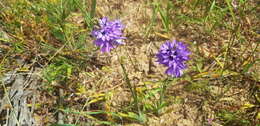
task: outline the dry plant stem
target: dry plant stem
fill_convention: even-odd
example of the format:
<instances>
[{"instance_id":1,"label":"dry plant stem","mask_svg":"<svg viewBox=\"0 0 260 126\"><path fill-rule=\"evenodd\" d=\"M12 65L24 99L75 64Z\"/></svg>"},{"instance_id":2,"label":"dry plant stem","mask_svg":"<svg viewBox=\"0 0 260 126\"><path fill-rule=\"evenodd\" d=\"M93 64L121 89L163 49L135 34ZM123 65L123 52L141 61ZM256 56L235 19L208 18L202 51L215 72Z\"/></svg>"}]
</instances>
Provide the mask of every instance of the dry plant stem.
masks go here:
<instances>
[{"instance_id":1,"label":"dry plant stem","mask_svg":"<svg viewBox=\"0 0 260 126\"><path fill-rule=\"evenodd\" d=\"M4 8L5 8L4 4L0 1L0 5Z\"/></svg>"},{"instance_id":2,"label":"dry plant stem","mask_svg":"<svg viewBox=\"0 0 260 126\"><path fill-rule=\"evenodd\" d=\"M4 89L4 92L8 95L9 95L9 92L8 92L6 87L5 86L4 81L2 81L2 85ZM11 107L11 109L14 109L14 107L11 102L10 98L8 97L8 102ZM16 119L15 117L15 119L17 126L20 126L19 121L17 118ZM8 113L6 114L8 114L6 118L6 120L8 120L9 110L8 108ZM6 125L8 126L8 121L6 122L7 124ZM13 115L14 113L13 117L14 115L16 117L16 116L14 112Z\"/></svg>"},{"instance_id":3,"label":"dry plant stem","mask_svg":"<svg viewBox=\"0 0 260 126\"><path fill-rule=\"evenodd\" d=\"M56 51L54 55L52 57L48 59L49 63L57 54L58 56L58 53L62 51L62 50L66 45L68 43L65 43L60 49Z\"/></svg>"},{"instance_id":4,"label":"dry plant stem","mask_svg":"<svg viewBox=\"0 0 260 126\"><path fill-rule=\"evenodd\" d=\"M233 33L231 37L230 38L227 49L226 50L224 56L224 65L221 72L221 75L223 75L223 73L228 65L227 61L228 61L230 51L234 41L236 37L236 33Z\"/></svg>"},{"instance_id":5,"label":"dry plant stem","mask_svg":"<svg viewBox=\"0 0 260 126\"><path fill-rule=\"evenodd\" d=\"M59 91L59 101L58 102L59 106L62 106L64 101L63 98L64 93L63 89L60 88ZM58 124L64 124L64 119L63 121L64 116L62 112L60 110L58 113Z\"/></svg>"},{"instance_id":6,"label":"dry plant stem","mask_svg":"<svg viewBox=\"0 0 260 126\"><path fill-rule=\"evenodd\" d=\"M86 100L86 101L84 105L81 110L83 112L86 107L88 107L89 103L89 96ZM76 126L78 124L80 117L81 116L79 116L76 121L75 124Z\"/></svg>"},{"instance_id":7,"label":"dry plant stem","mask_svg":"<svg viewBox=\"0 0 260 126\"><path fill-rule=\"evenodd\" d=\"M0 63L1 66L3 64L5 60L11 52L11 50L7 52L6 55L5 55ZM1 74L0 73L0 75L1 75Z\"/></svg>"},{"instance_id":8,"label":"dry plant stem","mask_svg":"<svg viewBox=\"0 0 260 126\"><path fill-rule=\"evenodd\" d=\"M230 85L228 85L226 89L223 90L222 88L221 91L222 93L217 96L216 97L216 101L215 99L214 104L218 104L216 103L219 102L220 99L224 97L226 93L230 90L232 86Z\"/></svg>"},{"instance_id":9,"label":"dry plant stem","mask_svg":"<svg viewBox=\"0 0 260 126\"><path fill-rule=\"evenodd\" d=\"M254 48L252 52L246 59L246 60L250 58L251 56L252 58L254 54L258 54L256 52L259 45L259 44L258 42L255 48ZM241 56L242 58L242 55Z\"/></svg>"},{"instance_id":10,"label":"dry plant stem","mask_svg":"<svg viewBox=\"0 0 260 126\"><path fill-rule=\"evenodd\" d=\"M9 118L9 110L8 108L6 116L6 120L10 119ZM5 125L7 126L8 125L8 121L7 120Z\"/></svg>"}]
</instances>

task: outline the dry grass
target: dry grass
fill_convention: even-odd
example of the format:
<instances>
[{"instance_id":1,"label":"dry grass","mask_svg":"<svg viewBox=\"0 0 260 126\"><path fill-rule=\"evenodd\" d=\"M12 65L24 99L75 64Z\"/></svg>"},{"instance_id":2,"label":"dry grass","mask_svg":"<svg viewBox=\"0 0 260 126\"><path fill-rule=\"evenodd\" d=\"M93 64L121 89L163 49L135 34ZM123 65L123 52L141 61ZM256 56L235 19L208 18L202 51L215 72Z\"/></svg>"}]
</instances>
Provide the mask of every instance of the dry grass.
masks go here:
<instances>
[{"instance_id":1,"label":"dry grass","mask_svg":"<svg viewBox=\"0 0 260 126\"><path fill-rule=\"evenodd\" d=\"M245 4L232 3L232 12L225 1L215 1L215 9L211 1L190 0L169 2L168 7L169 29L166 30L161 14L153 9L158 5L163 10L167 10L167 0L156 1L144 0L122 0L118 1L102 0L97 0L96 18L107 16L112 19L120 19L126 26L125 30L126 44L107 54L97 52L92 44L92 38L88 36L91 28L86 25L83 13L78 9L73 10L65 19L63 33L69 36L64 41L52 31L58 25L48 20L49 12L43 5L44 1L34 2L26 0L22 0L21 4L30 7L35 4L36 8L31 9L19 8L15 6L16 0L0 2L5 5L7 9L0 9L1 33L7 34L11 40L7 40L0 33L0 64L1 77L6 78L5 73L18 69L18 73L26 73L31 68L41 68L38 82L31 86L38 88L26 90L33 90L34 104L30 103L31 99L27 99L27 104L33 106L33 118L37 125L50 125L62 120L65 124L90 125L105 125L103 121L112 125L117 125L182 126L203 126L210 125L214 126L229 125L235 126L244 125L259 125L259 100L260 96L259 87L259 41L259 21L257 17L257 2L248 0ZM166 78L163 67L156 62L155 54L162 43L169 39L175 39L187 43L192 53L191 59L188 63L189 67L184 76L171 82L167 87L164 101L168 103L159 116L148 110L143 110L148 120L144 122L132 119L126 112L136 112L136 108L132 107L132 100L130 91L125 82L123 72L118 61L118 57L122 60L131 81L140 96L140 105L144 106L153 103L159 99L158 91L152 99L142 98L160 86L160 81ZM11 81L8 85L2 84L0 97L9 94L3 90L12 90ZM5 109L0 115L0 124L5 125L8 113ZM12 7L24 13L18 16L11 11ZM62 70L56 75L47 75L57 69ZM45 75L54 76L53 80L49 83ZM94 115L90 112L102 112ZM48 0L54 3L59 0ZM47 68L47 74L43 73ZM87 0L86 5L91 3ZM91 9L87 5L87 10Z\"/></svg>"}]
</instances>

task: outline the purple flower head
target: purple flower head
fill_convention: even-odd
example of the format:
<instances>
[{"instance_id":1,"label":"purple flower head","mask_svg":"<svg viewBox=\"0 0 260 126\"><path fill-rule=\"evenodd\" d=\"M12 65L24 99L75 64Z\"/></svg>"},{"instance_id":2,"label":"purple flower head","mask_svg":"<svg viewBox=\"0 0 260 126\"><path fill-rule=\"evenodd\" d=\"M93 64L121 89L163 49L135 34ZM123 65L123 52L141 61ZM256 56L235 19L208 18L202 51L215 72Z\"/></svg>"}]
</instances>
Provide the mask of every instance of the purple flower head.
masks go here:
<instances>
[{"instance_id":1,"label":"purple flower head","mask_svg":"<svg viewBox=\"0 0 260 126\"><path fill-rule=\"evenodd\" d=\"M107 17L105 17L99 20L99 28L92 31L92 36L96 38L94 41L95 45L101 48L101 52L111 52L109 51L119 45L124 44L123 41L124 38L125 40L125 37L122 37L123 33L124 26L122 24L119 20L109 21Z\"/></svg>"},{"instance_id":2,"label":"purple flower head","mask_svg":"<svg viewBox=\"0 0 260 126\"><path fill-rule=\"evenodd\" d=\"M189 60L189 56L190 52L187 47L186 45L181 42L175 40L171 42L170 41L166 41L161 47L159 51L156 55L156 56L158 60L156 61L165 66L168 67L168 68L165 73L173 77L179 77L183 74L183 70L186 68L185 61Z\"/></svg>"}]
</instances>

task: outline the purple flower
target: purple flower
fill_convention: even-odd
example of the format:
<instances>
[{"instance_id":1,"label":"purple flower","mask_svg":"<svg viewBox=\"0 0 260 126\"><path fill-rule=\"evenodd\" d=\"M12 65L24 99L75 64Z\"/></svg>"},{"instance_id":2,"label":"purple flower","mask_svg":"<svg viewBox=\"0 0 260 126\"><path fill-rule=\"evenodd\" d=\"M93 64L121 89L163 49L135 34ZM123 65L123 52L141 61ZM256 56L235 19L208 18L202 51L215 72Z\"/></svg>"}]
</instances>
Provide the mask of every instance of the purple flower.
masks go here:
<instances>
[{"instance_id":1,"label":"purple flower","mask_svg":"<svg viewBox=\"0 0 260 126\"><path fill-rule=\"evenodd\" d=\"M99 28L92 31L92 36L96 38L94 41L95 45L101 48L101 52L111 52L109 51L119 45L124 44L123 41L124 38L125 40L125 37L122 37L123 33L124 26L122 24L119 20L109 21L107 17L105 17L99 20Z\"/></svg>"},{"instance_id":2,"label":"purple flower","mask_svg":"<svg viewBox=\"0 0 260 126\"><path fill-rule=\"evenodd\" d=\"M189 56L190 52L187 47L186 45L181 42L174 40L173 42L167 41L162 45L159 51L156 56L158 60L156 61L158 62L161 64L162 64L168 68L165 73L173 77L179 77L183 74L183 70L186 68L185 61L189 60Z\"/></svg>"},{"instance_id":3,"label":"purple flower","mask_svg":"<svg viewBox=\"0 0 260 126\"><path fill-rule=\"evenodd\" d=\"M210 118L207 119L209 125L212 125L214 119Z\"/></svg>"}]
</instances>

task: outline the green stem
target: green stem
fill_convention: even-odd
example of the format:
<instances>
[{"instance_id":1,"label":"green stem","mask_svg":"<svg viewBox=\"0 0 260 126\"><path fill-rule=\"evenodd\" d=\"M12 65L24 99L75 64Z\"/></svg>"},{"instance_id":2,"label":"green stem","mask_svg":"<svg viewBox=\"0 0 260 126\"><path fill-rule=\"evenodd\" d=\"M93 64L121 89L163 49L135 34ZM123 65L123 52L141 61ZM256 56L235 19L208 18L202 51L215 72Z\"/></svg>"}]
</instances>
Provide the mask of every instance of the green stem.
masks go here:
<instances>
[{"instance_id":1,"label":"green stem","mask_svg":"<svg viewBox=\"0 0 260 126\"><path fill-rule=\"evenodd\" d=\"M130 80L128 76L128 74L124 65L121 61L119 56L116 50L116 54L118 58L117 57L119 64L120 62L120 65L123 71L125 82L126 80L126 83L130 90L133 98L134 99L134 103L136 107L137 108L139 113L140 113L140 109L138 103L138 99L136 91L136 88L132 86Z\"/></svg>"},{"instance_id":2,"label":"green stem","mask_svg":"<svg viewBox=\"0 0 260 126\"><path fill-rule=\"evenodd\" d=\"M226 4L227 3L229 11L230 11L233 21L236 23L235 13L234 12L231 5L231 0L225 0Z\"/></svg>"},{"instance_id":3,"label":"green stem","mask_svg":"<svg viewBox=\"0 0 260 126\"><path fill-rule=\"evenodd\" d=\"M92 0L91 9L90 16L91 20L95 15L96 5L96 0Z\"/></svg>"},{"instance_id":4,"label":"green stem","mask_svg":"<svg viewBox=\"0 0 260 126\"><path fill-rule=\"evenodd\" d=\"M160 107L162 107L165 95L166 88L168 84L171 80L167 77L163 82L161 86L160 97L158 106L158 110L162 108ZM156 113L159 114L159 112Z\"/></svg>"}]
</instances>

